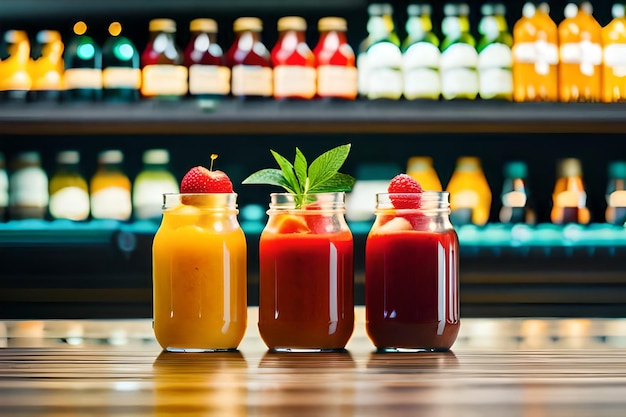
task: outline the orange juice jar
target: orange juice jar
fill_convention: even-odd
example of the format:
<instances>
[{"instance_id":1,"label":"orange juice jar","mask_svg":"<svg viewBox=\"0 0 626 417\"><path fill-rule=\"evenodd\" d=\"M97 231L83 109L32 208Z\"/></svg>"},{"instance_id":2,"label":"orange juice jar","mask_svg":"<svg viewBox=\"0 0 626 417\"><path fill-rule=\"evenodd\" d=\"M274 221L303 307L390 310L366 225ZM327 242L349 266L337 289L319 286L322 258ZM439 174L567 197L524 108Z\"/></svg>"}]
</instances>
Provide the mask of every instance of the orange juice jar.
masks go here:
<instances>
[{"instance_id":1,"label":"orange juice jar","mask_svg":"<svg viewBox=\"0 0 626 417\"><path fill-rule=\"evenodd\" d=\"M537 7L529 2L523 6L522 16L515 24L513 30L514 45L512 49L513 55L513 65L514 101L521 102L546 101L558 101L558 85L557 81L558 69L558 35L557 26L550 16L547 4L543 3Z\"/></svg>"},{"instance_id":2,"label":"orange juice jar","mask_svg":"<svg viewBox=\"0 0 626 417\"><path fill-rule=\"evenodd\" d=\"M604 102L614 102L626 100L626 28L625 7L623 4L615 4L612 9L613 20L606 26L602 30L603 54L603 70L602 79L603 83L602 92L602 98Z\"/></svg>"},{"instance_id":3,"label":"orange juice jar","mask_svg":"<svg viewBox=\"0 0 626 417\"><path fill-rule=\"evenodd\" d=\"M237 220L236 193L209 193L205 194L164 194L163 219L153 241L153 307L155 336L162 348L169 351L210 351L235 350L243 338L247 326L246 249L245 236Z\"/></svg>"},{"instance_id":4,"label":"orange juice jar","mask_svg":"<svg viewBox=\"0 0 626 417\"><path fill-rule=\"evenodd\" d=\"M565 19L559 24L558 29L560 45L559 86L559 97L561 102L595 102L601 100L601 80L602 50L601 27L592 15L592 7L589 2L584 2L578 7L572 3L568 4L565 9Z\"/></svg>"}]
</instances>

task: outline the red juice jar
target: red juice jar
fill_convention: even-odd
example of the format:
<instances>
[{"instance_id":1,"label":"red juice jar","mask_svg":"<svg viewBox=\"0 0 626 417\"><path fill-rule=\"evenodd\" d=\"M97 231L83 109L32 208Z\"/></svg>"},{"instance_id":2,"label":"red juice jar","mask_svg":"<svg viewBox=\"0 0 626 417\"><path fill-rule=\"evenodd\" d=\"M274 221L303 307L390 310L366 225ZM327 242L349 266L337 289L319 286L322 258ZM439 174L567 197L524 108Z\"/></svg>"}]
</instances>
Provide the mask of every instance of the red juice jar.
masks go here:
<instances>
[{"instance_id":1,"label":"red juice jar","mask_svg":"<svg viewBox=\"0 0 626 417\"><path fill-rule=\"evenodd\" d=\"M186 95L188 90L188 72L186 67L182 65L184 57L175 42L176 30L176 23L170 19L154 19L149 22L150 39L141 56L142 78L141 93L144 98L159 98L176 99Z\"/></svg>"},{"instance_id":2,"label":"red juice jar","mask_svg":"<svg viewBox=\"0 0 626 417\"><path fill-rule=\"evenodd\" d=\"M272 71L269 51L261 41L262 21L254 17L241 17L234 21L233 28L235 35L235 40L226 53L226 62L232 72L232 83L231 88L233 96L244 98L263 98L272 96Z\"/></svg>"},{"instance_id":3,"label":"red juice jar","mask_svg":"<svg viewBox=\"0 0 626 417\"><path fill-rule=\"evenodd\" d=\"M379 351L411 350L416 351L448 351L455 341L460 327L459 303L459 245L457 235L449 218L449 196L447 192L429 191L422 193L420 209L395 209L391 201L393 194L377 194L376 219L367 238L365 259L366 329L369 337Z\"/></svg>"},{"instance_id":4,"label":"red juice jar","mask_svg":"<svg viewBox=\"0 0 626 417\"><path fill-rule=\"evenodd\" d=\"M217 42L218 25L216 21L212 19L201 18L192 20L189 27L191 36L184 52L184 65L188 68L189 76L189 92L192 97L220 97L227 96L230 92L230 83L231 71L225 64L224 52Z\"/></svg>"},{"instance_id":5,"label":"red juice jar","mask_svg":"<svg viewBox=\"0 0 626 417\"><path fill-rule=\"evenodd\" d=\"M338 17L324 17L318 21L318 29L320 33L320 38L313 51L316 58L317 78L317 95L323 98L327 97L354 100L357 95L358 80L355 62L355 55L352 47L348 44L346 36L347 24L345 19Z\"/></svg>"},{"instance_id":6,"label":"red juice jar","mask_svg":"<svg viewBox=\"0 0 626 417\"><path fill-rule=\"evenodd\" d=\"M345 209L345 192L309 194L302 207L296 208L295 195L287 193L272 193L268 212L269 218L260 238L259 248L260 268L259 332L263 340L271 351L328 351L344 349L354 329L353 267L353 238L344 217Z\"/></svg>"},{"instance_id":7,"label":"red juice jar","mask_svg":"<svg viewBox=\"0 0 626 417\"><path fill-rule=\"evenodd\" d=\"M303 18L294 16L280 18L277 25L279 34L278 40L271 52L271 58L274 69L274 97L278 99L290 98L295 99L310 99L315 97L316 91L316 81L315 56L306 43L305 36L306 22Z\"/></svg>"}]
</instances>

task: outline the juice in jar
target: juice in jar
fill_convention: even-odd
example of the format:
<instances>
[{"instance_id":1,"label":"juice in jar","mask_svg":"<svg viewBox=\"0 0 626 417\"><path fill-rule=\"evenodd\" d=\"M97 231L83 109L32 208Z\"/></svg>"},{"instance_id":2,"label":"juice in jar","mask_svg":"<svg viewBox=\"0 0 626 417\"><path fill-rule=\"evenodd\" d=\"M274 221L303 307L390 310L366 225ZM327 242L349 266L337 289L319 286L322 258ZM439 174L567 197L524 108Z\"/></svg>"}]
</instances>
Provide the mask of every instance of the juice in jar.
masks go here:
<instances>
[{"instance_id":1,"label":"juice in jar","mask_svg":"<svg viewBox=\"0 0 626 417\"><path fill-rule=\"evenodd\" d=\"M247 268L245 236L237 220L236 193L211 193L207 194L165 194L162 222L154 238L153 247L153 298L154 330L157 341L163 349L171 351L207 351L236 349L243 338L247 325L247 289L246 280ZM192 197L191 203L185 205L185 197Z\"/></svg>"},{"instance_id":2,"label":"juice in jar","mask_svg":"<svg viewBox=\"0 0 626 417\"><path fill-rule=\"evenodd\" d=\"M558 101L558 68L559 58L557 26L549 15L549 7L544 2L538 7L529 2L524 4L521 18L515 23L513 31L513 83L514 87L513 94L514 101L521 102L547 101L552 102Z\"/></svg>"},{"instance_id":3,"label":"juice in jar","mask_svg":"<svg viewBox=\"0 0 626 417\"><path fill-rule=\"evenodd\" d=\"M565 19L558 25L558 30L560 46L559 84L559 99L563 102L594 102L601 101L602 49L601 27L592 15L593 8L589 2L584 2L578 7L572 3L568 4L565 9Z\"/></svg>"},{"instance_id":4,"label":"juice in jar","mask_svg":"<svg viewBox=\"0 0 626 417\"><path fill-rule=\"evenodd\" d=\"M612 8L612 12L613 20L606 26L602 30L603 57L602 98L604 102L617 102L626 100L626 27L625 8L623 4L615 4Z\"/></svg>"},{"instance_id":5,"label":"juice in jar","mask_svg":"<svg viewBox=\"0 0 626 417\"><path fill-rule=\"evenodd\" d=\"M4 42L0 43L0 98L12 100L25 100L32 86L31 74L29 72L31 61L30 55L31 51L28 35L25 31L17 30L10 30L4 33Z\"/></svg>"},{"instance_id":6,"label":"juice in jar","mask_svg":"<svg viewBox=\"0 0 626 417\"><path fill-rule=\"evenodd\" d=\"M278 40L271 52L271 60L273 68L273 89L274 97L278 99L292 98L297 99L312 99L316 94L316 81L315 56L307 44L305 38L306 22L303 18L295 16L279 18L277 26L279 34Z\"/></svg>"},{"instance_id":7,"label":"juice in jar","mask_svg":"<svg viewBox=\"0 0 626 417\"><path fill-rule=\"evenodd\" d=\"M337 17L323 17L318 22L318 29L320 33L320 38L313 51L315 58L317 73L317 96L323 98L332 98L352 100L357 97L358 77L355 62L355 53L346 38L347 24L345 19Z\"/></svg>"},{"instance_id":8,"label":"juice in jar","mask_svg":"<svg viewBox=\"0 0 626 417\"><path fill-rule=\"evenodd\" d=\"M310 195L311 203L296 210L292 194L274 193L271 198L268 223L262 233L259 244L260 272L259 333L270 350L307 350L318 351L343 349L351 336L354 328L353 274L353 239L343 215L344 193L326 193Z\"/></svg>"},{"instance_id":9,"label":"juice in jar","mask_svg":"<svg viewBox=\"0 0 626 417\"><path fill-rule=\"evenodd\" d=\"M365 256L366 322L367 335L380 351L392 351L403 349L437 351L450 349L457 337L460 326L459 276L458 271L459 264L458 239L454 229L448 218L449 208L447 201L449 194L438 192L422 192L421 207L414 209L395 209L390 202L390 194L377 194L376 219L367 239Z\"/></svg>"}]
</instances>

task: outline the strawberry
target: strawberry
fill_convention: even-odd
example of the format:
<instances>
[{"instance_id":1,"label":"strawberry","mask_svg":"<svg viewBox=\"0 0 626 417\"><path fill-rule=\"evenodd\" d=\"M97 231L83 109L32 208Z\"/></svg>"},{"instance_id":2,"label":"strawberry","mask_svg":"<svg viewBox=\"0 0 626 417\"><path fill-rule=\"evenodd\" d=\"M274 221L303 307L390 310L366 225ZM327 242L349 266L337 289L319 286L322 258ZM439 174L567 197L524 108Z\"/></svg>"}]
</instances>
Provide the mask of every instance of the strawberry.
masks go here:
<instances>
[{"instance_id":1,"label":"strawberry","mask_svg":"<svg viewBox=\"0 0 626 417\"><path fill-rule=\"evenodd\" d=\"M391 202L396 209L415 209L420 207L421 201L421 193L424 191L418 181L406 174L399 174L392 179L388 187L388 192L390 195Z\"/></svg>"},{"instance_id":2,"label":"strawberry","mask_svg":"<svg viewBox=\"0 0 626 417\"><path fill-rule=\"evenodd\" d=\"M183 178L181 182L180 192L184 194L205 193L233 193L233 187L232 183L226 174L222 171L218 170L212 171L202 166L196 166L188 171Z\"/></svg>"}]
</instances>

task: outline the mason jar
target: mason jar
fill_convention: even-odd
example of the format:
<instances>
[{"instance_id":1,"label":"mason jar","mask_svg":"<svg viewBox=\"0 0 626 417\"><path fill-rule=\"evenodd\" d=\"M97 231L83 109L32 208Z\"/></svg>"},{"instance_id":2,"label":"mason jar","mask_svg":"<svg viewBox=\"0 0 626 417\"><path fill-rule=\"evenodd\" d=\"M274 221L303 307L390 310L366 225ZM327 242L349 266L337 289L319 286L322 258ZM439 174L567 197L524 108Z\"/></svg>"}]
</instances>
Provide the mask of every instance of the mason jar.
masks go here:
<instances>
[{"instance_id":1,"label":"mason jar","mask_svg":"<svg viewBox=\"0 0 626 417\"><path fill-rule=\"evenodd\" d=\"M236 350L244 335L247 324L247 261L246 240L237 218L236 193L215 193L211 194L165 194L162 221L153 241L153 296L154 332L157 340L163 349L170 351L195 351Z\"/></svg>"},{"instance_id":2,"label":"mason jar","mask_svg":"<svg viewBox=\"0 0 626 417\"><path fill-rule=\"evenodd\" d=\"M449 193L429 191L421 193L419 208L394 208L393 201L413 199L416 194L376 194L376 218L367 238L365 258L366 330L369 337L379 351L393 351L404 350L445 351L450 349L457 337L460 325L459 303L459 245L457 235L449 217Z\"/></svg>"},{"instance_id":3,"label":"mason jar","mask_svg":"<svg viewBox=\"0 0 626 417\"><path fill-rule=\"evenodd\" d=\"M270 350L279 351L324 351L343 350L354 330L354 306L353 291L354 275L352 234L345 220L345 192L334 192L298 196L287 193L272 193L270 197L267 223L261 235L259 245L260 279L259 310L259 333Z\"/></svg>"}]
</instances>

